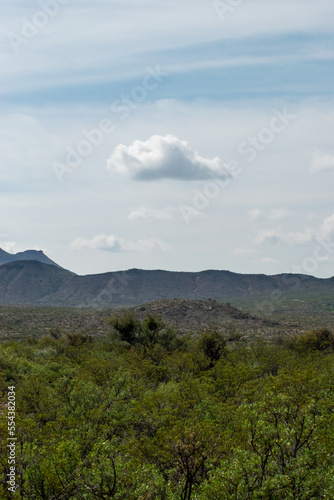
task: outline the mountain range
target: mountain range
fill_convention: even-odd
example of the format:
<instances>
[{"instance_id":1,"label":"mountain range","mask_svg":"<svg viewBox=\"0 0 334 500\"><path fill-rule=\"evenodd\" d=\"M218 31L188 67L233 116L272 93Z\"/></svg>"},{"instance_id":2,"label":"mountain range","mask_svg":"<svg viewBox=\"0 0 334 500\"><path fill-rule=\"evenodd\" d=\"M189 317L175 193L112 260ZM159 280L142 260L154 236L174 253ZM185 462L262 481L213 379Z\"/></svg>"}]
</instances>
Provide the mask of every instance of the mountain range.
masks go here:
<instances>
[{"instance_id":1,"label":"mountain range","mask_svg":"<svg viewBox=\"0 0 334 500\"><path fill-rule=\"evenodd\" d=\"M0 249L0 305L20 305L82 307L92 307L96 308L134 306L160 299L173 299L178 298L196 300L214 299L220 301L227 301L234 297L265 297L269 299L281 294L299 297L306 293L332 293L334 289L334 278L322 279L304 275L284 274L269 276L262 274L239 274L228 271L210 270L199 272L177 272L158 270L146 270L136 269L81 276L60 267L40 251L30 250L13 255Z\"/></svg>"}]
</instances>

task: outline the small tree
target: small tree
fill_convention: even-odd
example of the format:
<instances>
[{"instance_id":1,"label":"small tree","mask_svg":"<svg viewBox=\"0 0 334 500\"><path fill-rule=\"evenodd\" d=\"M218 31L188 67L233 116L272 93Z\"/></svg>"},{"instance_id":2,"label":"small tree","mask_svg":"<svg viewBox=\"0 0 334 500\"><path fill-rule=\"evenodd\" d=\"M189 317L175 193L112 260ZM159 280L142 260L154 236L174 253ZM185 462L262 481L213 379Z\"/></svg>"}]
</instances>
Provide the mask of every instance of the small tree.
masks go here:
<instances>
[{"instance_id":1,"label":"small tree","mask_svg":"<svg viewBox=\"0 0 334 500\"><path fill-rule=\"evenodd\" d=\"M209 330L202 332L198 343L200 348L204 353L206 357L211 361L208 368L212 368L217 361L221 358L226 349L226 345L227 341L223 334L216 330Z\"/></svg>"},{"instance_id":2,"label":"small tree","mask_svg":"<svg viewBox=\"0 0 334 500\"><path fill-rule=\"evenodd\" d=\"M109 322L114 329L118 334L121 341L129 343L131 345L133 345L140 340L141 334L141 325L139 321L135 317L133 313L129 311L125 311L122 315L116 314L111 318Z\"/></svg>"}]
</instances>

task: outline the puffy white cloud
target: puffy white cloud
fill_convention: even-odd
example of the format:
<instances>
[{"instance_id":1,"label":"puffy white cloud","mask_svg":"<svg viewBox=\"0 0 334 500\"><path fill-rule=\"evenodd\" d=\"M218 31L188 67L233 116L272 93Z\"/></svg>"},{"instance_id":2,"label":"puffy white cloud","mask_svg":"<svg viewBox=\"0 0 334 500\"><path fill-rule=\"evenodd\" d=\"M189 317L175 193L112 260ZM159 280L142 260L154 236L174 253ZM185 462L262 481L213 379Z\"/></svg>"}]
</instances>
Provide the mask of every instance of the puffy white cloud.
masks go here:
<instances>
[{"instance_id":1,"label":"puffy white cloud","mask_svg":"<svg viewBox=\"0 0 334 500\"><path fill-rule=\"evenodd\" d=\"M144 238L135 242L127 240L111 235L100 234L89 240L78 238L73 241L70 246L72 250L102 250L112 252L148 252L157 250L162 251L166 250L166 245L160 240L153 238L148 239Z\"/></svg>"},{"instance_id":2,"label":"puffy white cloud","mask_svg":"<svg viewBox=\"0 0 334 500\"><path fill-rule=\"evenodd\" d=\"M108 169L113 172L126 175L135 180L145 181L149 181L161 179L173 179L189 181L192 180L206 180L214 177L231 178L232 176L228 169L228 167L220 158L216 157L212 159L202 157L195 151L191 147L188 142L179 139L170 134L165 136L153 135L146 141L137 140L129 146L121 144L115 148L108 162Z\"/></svg>"},{"instance_id":3,"label":"puffy white cloud","mask_svg":"<svg viewBox=\"0 0 334 500\"><path fill-rule=\"evenodd\" d=\"M177 209L174 207L167 207L161 210L157 210L144 207L142 207L131 211L128 217L129 220L136 220L140 219L149 220L168 220L172 219L175 214L177 213Z\"/></svg>"},{"instance_id":4,"label":"puffy white cloud","mask_svg":"<svg viewBox=\"0 0 334 500\"><path fill-rule=\"evenodd\" d=\"M312 173L316 173L328 171L333 171L334 169L334 155L327 154L320 150L315 150L313 153L311 164L310 172Z\"/></svg>"}]
</instances>

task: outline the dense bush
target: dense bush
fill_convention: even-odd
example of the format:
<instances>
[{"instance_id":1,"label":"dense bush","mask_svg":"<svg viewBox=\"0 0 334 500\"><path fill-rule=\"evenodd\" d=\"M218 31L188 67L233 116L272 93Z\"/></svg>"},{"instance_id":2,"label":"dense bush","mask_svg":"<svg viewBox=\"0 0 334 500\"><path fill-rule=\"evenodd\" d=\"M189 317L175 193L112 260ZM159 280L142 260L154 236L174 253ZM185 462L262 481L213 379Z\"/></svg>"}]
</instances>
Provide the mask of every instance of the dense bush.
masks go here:
<instances>
[{"instance_id":1,"label":"dense bush","mask_svg":"<svg viewBox=\"0 0 334 500\"><path fill-rule=\"evenodd\" d=\"M203 332L200 337L182 337L151 315L140 321L129 315L112 317L112 337L96 340L77 334L66 335L59 332L34 342L0 343L1 438L0 451L0 497L22 500L88 500L113 498L117 500L229 500L302 500L334 498L334 462L333 407L334 355L331 351L332 334L323 330L306 333L283 345L239 341L227 346L228 340L216 330ZM14 495L7 490L8 465L6 408L7 388L12 382L16 388L17 422L17 490Z\"/></svg>"},{"instance_id":2,"label":"dense bush","mask_svg":"<svg viewBox=\"0 0 334 500\"><path fill-rule=\"evenodd\" d=\"M311 331L306 331L299 335L295 335L287 340L287 344L294 348L298 349L300 351L334 351L334 335L331 331L326 328L321 328L319 329L315 329Z\"/></svg>"}]
</instances>

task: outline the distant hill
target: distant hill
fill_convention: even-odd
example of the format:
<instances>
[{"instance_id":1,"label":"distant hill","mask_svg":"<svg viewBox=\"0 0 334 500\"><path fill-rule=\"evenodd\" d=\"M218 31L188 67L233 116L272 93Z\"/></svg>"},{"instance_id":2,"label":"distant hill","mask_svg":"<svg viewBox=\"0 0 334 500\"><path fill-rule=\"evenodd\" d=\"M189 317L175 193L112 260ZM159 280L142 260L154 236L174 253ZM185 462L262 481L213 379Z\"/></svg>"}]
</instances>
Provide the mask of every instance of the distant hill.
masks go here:
<instances>
[{"instance_id":1,"label":"distant hill","mask_svg":"<svg viewBox=\"0 0 334 500\"><path fill-rule=\"evenodd\" d=\"M22 261L28 261L26 260L32 261L32 260L36 261L55 266L60 268L60 266L47 257L41 250L28 250L23 252L19 252L14 254L9 253L0 248L0 265L2 265L13 262Z\"/></svg>"},{"instance_id":2,"label":"distant hill","mask_svg":"<svg viewBox=\"0 0 334 500\"><path fill-rule=\"evenodd\" d=\"M0 265L0 305L41 305L50 306L112 308L134 306L160 299L173 299L178 298L194 300L214 299L222 302L234 297L278 297L283 294L288 294L293 297L299 297L306 293L311 294L326 293L331 295L334 291L334 278L322 279L309 276L283 274L274 276L237 274L228 271L176 272L157 270L150 271L135 269L94 275L80 276L56 266L33 260L23 260Z\"/></svg>"},{"instance_id":3,"label":"distant hill","mask_svg":"<svg viewBox=\"0 0 334 500\"><path fill-rule=\"evenodd\" d=\"M229 325L240 326L249 328L274 327L281 326L278 322L265 319L259 317L242 311L232 306L228 303L219 303L213 299L203 300L175 299L162 299L144 304L143 304L132 309L137 317L141 320L148 314L161 317L164 322L182 330L186 330L199 331L205 328L220 328Z\"/></svg>"},{"instance_id":4,"label":"distant hill","mask_svg":"<svg viewBox=\"0 0 334 500\"><path fill-rule=\"evenodd\" d=\"M228 304L220 303L213 300L163 299L127 309L115 309L107 308L102 311L97 309L40 307L22 307L0 306L0 340L7 338L16 339L30 337L40 337L48 334L51 330L69 332L79 332L90 335L104 335L110 333L111 327L107 320L117 313L121 314L125 311L132 311L138 319L142 320L148 314L152 314L157 317L161 317L165 324L174 326L178 332L199 332L212 327L233 337L237 331L251 335L265 333L267 337L272 333L276 334L284 329L285 334L292 329L286 321L283 326L280 322L262 318L242 311Z\"/></svg>"}]
</instances>

